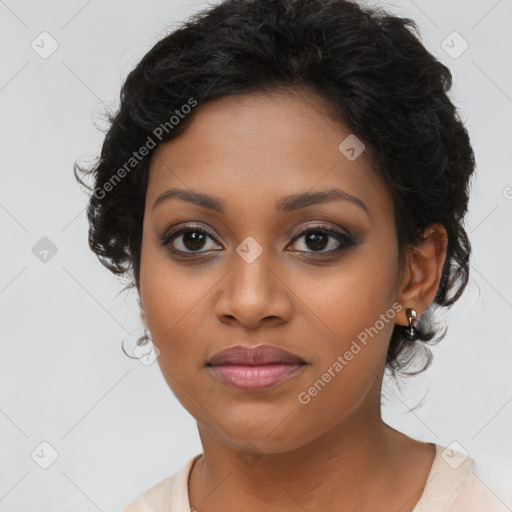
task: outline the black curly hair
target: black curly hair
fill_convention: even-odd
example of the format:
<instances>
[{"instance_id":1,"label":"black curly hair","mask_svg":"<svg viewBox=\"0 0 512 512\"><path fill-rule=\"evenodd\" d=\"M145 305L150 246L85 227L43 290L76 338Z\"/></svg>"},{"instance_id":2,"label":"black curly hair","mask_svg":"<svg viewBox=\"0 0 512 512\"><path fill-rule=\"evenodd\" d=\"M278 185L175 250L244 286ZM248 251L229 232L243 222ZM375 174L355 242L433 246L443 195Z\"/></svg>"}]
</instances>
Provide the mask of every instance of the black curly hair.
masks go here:
<instances>
[{"instance_id":1,"label":"black curly hair","mask_svg":"<svg viewBox=\"0 0 512 512\"><path fill-rule=\"evenodd\" d=\"M420 41L418 28L411 19L395 16L378 8L367 8L346 0L227 0L195 14L156 43L129 74L121 89L119 109L113 114L107 113L109 124L99 157L90 166L74 165L76 179L92 193L88 204L89 244L102 263L115 274L131 277L130 288L138 284L144 209L151 155L159 144L173 139L185 131L195 112L194 107L224 96L256 92L301 89L320 96L330 108L330 115L346 124L364 143L376 169L389 185L393 194L400 263L404 261L406 250L420 241L423 229L432 224L444 225L448 236L447 254L437 295L417 324L420 341L438 342L446 334L433 328L433 307L449 307L460 297L468 281L471 246L463 222L468 206L470 182L475 166L474 155L466 129L447 94L452 84L452 76L448 68L427 51ZM431 352L426 348L427 362L418 372L404 372L418 351L418 344L405 341L403 327L395 325L388 351L386 367L394 377L398 371L409 374L421 373L431 362ZM92 176L92 186L85 183Z\"/></svg>"}]
</instances>

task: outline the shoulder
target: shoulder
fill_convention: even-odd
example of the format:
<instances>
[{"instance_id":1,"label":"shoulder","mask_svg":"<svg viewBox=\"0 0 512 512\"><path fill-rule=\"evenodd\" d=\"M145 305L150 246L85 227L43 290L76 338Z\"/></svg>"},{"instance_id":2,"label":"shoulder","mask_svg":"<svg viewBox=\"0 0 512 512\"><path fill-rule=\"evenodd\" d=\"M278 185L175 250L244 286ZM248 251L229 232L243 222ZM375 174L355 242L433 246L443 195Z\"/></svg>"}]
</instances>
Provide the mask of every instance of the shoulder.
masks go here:
<instances>
[{"instance_id":1,"label":"shoulder","mask_svg":"<svg viewBox=\"0 0 512 512\"><path fill-rule=\"evenodd\" d=\"M472 468L468 474L449 512L478 512L482 511L491 512L510 512L510 508L503 502L496 492L492 489L481 479L475 473Z\"/></svg>"},{"instance_id":2,"label":"shoulder","mask_svg":"<svg viewBox=\"0 0 512 512\"><path fill-rule=\"evenodd\" d=\"M176 478L176 474L163 480L147 490L128 504L121 512L155 512L158 510L170 510L170 500L172 485Z\"/></svg>"},{"instance_id":3,"label":"shoulder","mask_svg":"<svg viewBox=\"0 0 512 512\"><path fill-rule=\"evenodd\" d=\"M144 492L123 508L121 512L156 512L182 510L184 505L188 508L188 478L192 467L194 463L202 454L199 454L190 459L179 471L161 481Z\"/></svg>"},{"instance_id":4,"label":"shoulder","mask_svg":"<svg viewBox=\"0 0 512 512\"><path fill-rule=\"evenodd\" d=\"M511 510L500 498L478 475L475 471L474 460L469 457L467 453L453 449L452 445L445 447L436 444L436 455L422 496L413 511L416 512L507 512Z\"/></svg>"}]
</instances>

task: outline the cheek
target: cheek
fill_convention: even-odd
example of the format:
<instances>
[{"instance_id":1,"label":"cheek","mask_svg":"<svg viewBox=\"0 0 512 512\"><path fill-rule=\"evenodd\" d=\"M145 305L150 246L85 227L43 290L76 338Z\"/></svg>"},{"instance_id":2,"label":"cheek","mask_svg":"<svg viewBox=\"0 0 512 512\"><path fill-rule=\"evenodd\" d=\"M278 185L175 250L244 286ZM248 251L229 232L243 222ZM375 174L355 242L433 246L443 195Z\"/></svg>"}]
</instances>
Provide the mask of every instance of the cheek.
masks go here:
<instances>
[{"instance_id":1,"label":"cheek","mask_svg":"<svg viewBox=\"0 0 512 512\"><path fill-rule=\"evenodd\" d=\"M377 323L381 338L386 339L390 336L393 326L394 310L390 309L394 301L394 287L397 269L393 264L396 258L392 247L376 249L376 242L363 244L341 261L339 265L327 271L322 269L315 273L304 273L299 280L291 276L294 293L301 299L297 303L301 308L298 321L308 326L312 335L315 331L319 339L323 340L322 346L326 346L328 351L334 348L341 351L346 349L352 339L356 339L361 332ZM379 319L388 311L384 326Z\"/></svg>"},{"instance_id":2,"label":"cheek","mask_svg":"<svg viewBox=\"0 0 512 512\"><path fill-rule=\"evenodd\" d=\"M377 244L373 242L362 246L329 274L320 279L297 279L293 286L294 292L302 299L300 315L301 331L304 335L302 342L309 338L315 351L311 351L314 375L311 384L318 380L322 380L308 398L320 397L316 403L333 400L336 408L347 410L374 385L375 378L383 370L389 342L395 323L396 310L392 307L394 303L394 286L397 268L393 263L396 259L393 245L384 246L380 244L380 252L376 250Z\"/></svg>"},{"instance_id":3,"label":"cheek","mask_svg":"<svg viewBox=\"0 0 512 512\"><path fill-rule=\"evenodd\" d=\"M364 421L371 409L361 406L378 407L383 369L385 362L389 340L393 330L395 311L390 300L389 287L393 285L392 276L373 258L366 258L360 255L359 264L340 269L317 288L307 280L295 284L294 291L304 299L305 304L300 316L302 343L306 343L308 338L314 349L309 351L313 359L307 379L303 379L287 405L283 404L282 417L285 421L269 440L285 442L286 433L294 432L286 442L297 445L313 436L318 436L352 415L353 421Z\"/></svg>"},{"instance_id":4,"label":"cheek","mask_svg":"<svg viewBox=\"0 0 512 512\"><path fill-rule=\"evenodd\" d=\"M206 359L205 348L201 346L201 339L197 335L204 320L204 315L199 313L202 303L214 283L210 283L207 272L203 278L192 278L193 272L200 272L197 266L195 270L174 264L164 252L143 241L140 271L140 292L153 342L160 351L157 361L163 376L178 401L195 417L201 417L201 407L196 411L197 401L204 402L201 398L204 394L198 377Z\"/></svg>"},{"instance_id":5,"label":"cheek","mask_svg":"<svg viewBox=\"0 0 512 512\"><path fill-rule=\"evenodd\" d=\"M217 273L208 270L207 266L195 265L185 266L172 261L163 248L143 238L140 272L140 291L153 341L160 351L158 361L164 376L174 391L178 396L180 383L196 380L197 372L204 367L206 359L206 349L199 333L204 331L205 315L205 304L212 289L218 280ZM173 379L180 381L173 383Z\"/></svg>"}]
</instances>

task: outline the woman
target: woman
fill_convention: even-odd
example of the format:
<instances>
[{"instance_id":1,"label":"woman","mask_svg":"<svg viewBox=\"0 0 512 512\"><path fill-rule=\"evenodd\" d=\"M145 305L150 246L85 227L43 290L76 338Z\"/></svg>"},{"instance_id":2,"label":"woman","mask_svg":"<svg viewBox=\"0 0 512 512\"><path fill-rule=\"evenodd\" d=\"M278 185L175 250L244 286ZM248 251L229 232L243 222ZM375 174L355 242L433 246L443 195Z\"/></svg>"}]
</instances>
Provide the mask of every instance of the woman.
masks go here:
<instances>
[{"instance_id":1,"label":"woman","mask_svg":"<svg viewBox=\"0 0 512 512\"><path fill-rule=\"evenodd\" d=\"M412 31L415 23L342 0L228 0L198 14L155 45L129 75L122 88L120 109L112 119L98 162L91 169L77 167L77 178L93 177L89 214L91 248L113 273L131 276L140 296L141 311L165 379L180 402L196 420L203 449L176 474L159 483L127 505L124 512L168 510L212 512L234 510L455 511L507 511L473 472L472 459L459 451L410 438L383 423L379 404L384 372L403 373L428 351L422 344L443 338L433 325L434 308L451 306L461 295L468 281L470 244L463 225L475 163L468 135L446 93L451 87L451 72L426 50Z\"/></svg>"}]
</instances>

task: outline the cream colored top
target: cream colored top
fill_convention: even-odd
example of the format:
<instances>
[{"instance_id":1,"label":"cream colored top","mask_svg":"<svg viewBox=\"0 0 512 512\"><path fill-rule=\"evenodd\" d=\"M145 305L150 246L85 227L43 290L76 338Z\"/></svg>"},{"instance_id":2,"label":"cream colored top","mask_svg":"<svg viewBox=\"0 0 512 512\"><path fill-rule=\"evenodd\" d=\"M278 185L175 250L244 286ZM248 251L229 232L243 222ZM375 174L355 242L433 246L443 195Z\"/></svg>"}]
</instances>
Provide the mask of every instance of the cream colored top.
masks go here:
<instances>
[{"instance_id":1,"label":"cream colored top","mask_svg":"<svg viewBox=\"0 0 512 512\"><path fill-rule=\"evenodd\" d=\"M511 511L481 479L473 471L474 460L459 452L448 449L436 444L436 454L422 495L412 512L507 512ZM186 463L178 472L162 481L149 489L127 505L121 512L190 512L195 510L190 507L188 495L188 480L193 464L203 454L198 454Z\"/></svg>"}]
</instances>

